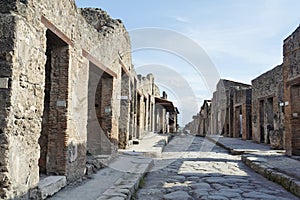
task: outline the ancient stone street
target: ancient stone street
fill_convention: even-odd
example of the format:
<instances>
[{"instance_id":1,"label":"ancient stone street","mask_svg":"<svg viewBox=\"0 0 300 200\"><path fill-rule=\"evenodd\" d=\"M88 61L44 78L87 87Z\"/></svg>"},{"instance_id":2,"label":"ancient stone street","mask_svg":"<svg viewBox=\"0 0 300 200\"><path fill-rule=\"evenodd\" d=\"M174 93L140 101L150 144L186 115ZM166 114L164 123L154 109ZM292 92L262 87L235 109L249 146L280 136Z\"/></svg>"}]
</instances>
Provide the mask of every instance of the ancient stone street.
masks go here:
<instances>
[{"instance_id":1,"label":"ancient stone street","mask_svg":"<svg viewBox=\"0 0 300 200\"><path fill-rule=\"evenodd\" d=\"M141 183L140 188L133 198L134 199L152 200L163 199L177 200L190 199L256 199L299 199L278 185L271 182L254 172L242 163L240 156L229 155L227 151L217 146L201 137L187 136L175 136L166 147L162 155L162 159L155 159L154 166Z\"/></svg>"}]
</instances>

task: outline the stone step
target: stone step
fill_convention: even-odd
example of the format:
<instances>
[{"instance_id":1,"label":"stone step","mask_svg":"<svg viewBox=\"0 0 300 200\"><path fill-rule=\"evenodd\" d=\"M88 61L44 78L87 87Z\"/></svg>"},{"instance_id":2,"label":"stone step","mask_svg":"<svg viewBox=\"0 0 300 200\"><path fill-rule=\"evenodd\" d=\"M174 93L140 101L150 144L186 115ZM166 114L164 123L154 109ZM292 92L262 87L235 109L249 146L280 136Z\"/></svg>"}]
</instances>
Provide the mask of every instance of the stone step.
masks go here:
<instances>
[{"instance_id":1,"label":"stone step","mask_svg":"<svg viewBox=\"0 0 300 200\"><path fill-rule=\"evenodd\" d=\"M136 155L148 157L153 158L161 158L164 148L168 142L172 139L173 135L169 134L164 134L148 133L148 134L144 136L140 141L139 139L139 144L133 145L128 148L124 150L119 150L119 153L121 153L125 155Z\"/></svg>"},{"instance_id":2,"label":"stone step","mask_svg":"<svg viewBox=\"0 0 300 200\"><path fill-rule=\"evenodd\" d=\"M48 197L53 195L66 186L67 182L66 181L66 177L64 176L47 176L41 178L38 185L38 192L40 196L42 199L46 199Z\"/></svg>"}]
</instances>

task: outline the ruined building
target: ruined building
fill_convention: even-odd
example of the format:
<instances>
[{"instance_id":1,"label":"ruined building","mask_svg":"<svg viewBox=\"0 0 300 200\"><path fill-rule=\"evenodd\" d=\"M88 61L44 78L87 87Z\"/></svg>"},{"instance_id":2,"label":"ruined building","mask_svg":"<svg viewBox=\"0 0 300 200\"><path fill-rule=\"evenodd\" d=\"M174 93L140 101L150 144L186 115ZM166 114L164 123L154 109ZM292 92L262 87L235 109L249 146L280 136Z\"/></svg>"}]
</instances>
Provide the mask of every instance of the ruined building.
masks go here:
<instances>
[{"instance_id":1,"label":"ruined building","mask_svg":"<svg viewBox=\"0 0 300 200\"><path fill-rule=\"evenodd\" d=\"M232 137L241 137L246 140L248 140L252 139L252 112L251 114L252 108L252 90L251 86L247 85L238 85L240 86L232 87L231 89L231 93L233 94L232 98L233 114L233 118L231 119L232 127Z\"/></svg>"},{"instance_id":2,"label":"ruined building","mask_svg":"<svg viewBox=\"0 0 300 200\"><path fill-rule=\"evenodd\" d=\"M205 134L210 134L210 126L211 118L210 120L211 112L211 100L204 100L202 107L201 105L200 114L200 121L198 131L198 135L203 136L207 135Z\"/></svg>"},{"instance_id":3,"label":"ruined building","mask_svg":"<svg viewBox=\"0 0 300 200\"><path fill-rule=\"evenodd\" d=\"M131 61L129 35L120 21L111 19L100 10L87 9L82 11L77 9L74 2L70 0L37 2L33 1L19 1L1 1L0 7L1 16L0 20L1 28L0 38L1 48L1 75L1 142L4 147L0 149L1 159L1 182L0 197L5 198L15 198L28 195L28 191L38 185L41 174L50 175L63 175L68 183L84 176L87 149L94 154L115 152L115 146L110 143L102 142L105 138L116 145L118 141L120 109L120 102L122 79L122 71L130 71ZM99 119L101 126L92 123ZM105 15L104 22L99 16Z\"/></svg>"},{"instance_id":4,"label":"ruined building","mask_svg":"<svg viewBox=\"0 0 300 200\"><path fill-rule=\"evenodd\" d=\"M139 138L143 136L147 132L154 132L155 118L154 120L155 110L155 98L160 95L159 88L155 85L154 81L154 77L152 74L148 74L145 78L140 75L138 77L139 83L137 86L137 100L136 98L137 104L137 128L136 132L137 138Z\"/></svg>"},{"instance_id":5,"label":"ruined building","mask_svg":"<svg viewBox=\"0 0 300 200\"><path fill-rule=\"evenodd\" d=\"M283 64L283 71L284 93L284 101L285 109L284 107L285 125L285 148L288 155L300 155L300 64L300 48L299 50L300 42L300 27L298 27L289 37L284 40L283 51L283 57L284 55Z\"/></svg>"},{"instance_id":6,"label":"ruined building","mask_svg":"<svg viewBox=\"0 0 300 200\"><path fill-rule=\"evenodd\" d=\"M204 100L203 104L198 114L194 116L192 121L186 125L185 129L197 135L204 136L207 134L220 134L231 137L241 137L244 139L251 139L252 135L251 118L251 103L252 91L251 86L246 84L223 79L221 79L216 86L216 90L213 94L212 100Z\"/></svg>"},{"instance_id":7,"label":"ruined building","mask_svg":"<svg viewBox=\"0 0 300 200\"><path fill-rule=\"evenodd\" d=\"M176 133L178 130L178 116L179 112L177 108L173 105L172 101L167 100L167 95L165 91L163 91L163 93L162 97L159 97L159 96L155 98L155 132L164 133Z\"/></svg>"},{"instance_id":8,"label":"ruined building","mask_svg":"<svg viewBox=\"0 0 300 200\"><path fill-rule=\"evenodd\" d=\"M192 121L187 124L186 125L184 128L184 132L187 133L189 133L195 135L199 135L199 124L200 124L202 119L200 113L195 114L197 115L192 116Z\"/></svg>"},{"instance_id":9,"label":"ruined building","mask_svg":"<svg viewBox=\"0 0 300 200\"><path fill-rule=\"evenodd\" d=\"M299 65L300 61L300 27L298 27L291 35L284 40L283 51L283 63L252 80L252 86L221 79L217 85L217 90L213 93L213 97L211 105L210 114L211 121L209 125L211 134L220 134L231 137L241 137L244 139L251 139L256 142L268 144L275 149L285 149L287 155L300 155L300 69ZM191 121L185 128L194 130L195 124L198 124L200 128L200 135L204 135L202 125L204 121L202 114L199 118L195 116L192 122ZM201 108L200 114L203 109Z\"/></svg>"},{"instance_id":10,"label":"ruined building","mask_svg":"<svg viewBox=\"0 0 300 200\"><path fill-rule=\"evenodd\" d=\"M39 198L38 184L52 174L57 176L62 185L76 180L85 175L87 155L110 155L116 153L118 148L126 148L133 139L141 137L145 132L154 130L154 122L155 98L158 94L152 74L145 77L137 76L131 62L131 48L129 35L120 20L111 19L105 12L99 9L78 9L73 0L47 1L39 2L32 0L25 1L15 0L0 1L0 62L1 66L0 75L0 135L1 139L0 158L0 195L1 199Z\"/></svg>"},{"instance_id":11,"label":"ruined building","mask_svg":"<svg viewBox=\"0 0 300 200\"><path fill-rule=\"evenodd\" d=\"M226 136L235 137L242 137L242 133L244 129L244 135L249 135L249 128L245 128L250 126L249 117L249 105L251 105L251 86L246 84L223 79L221 79L216 86L216 90L213 95L211 106L211 117L210 130L211 134L221 134ZM244 127L241 125L244 124Z\"/></svg>"},{"instance_id":12,"label":"ruined building","mask_svg":"<svg viewBox=\"0 0 300 200\"><path fill-rule=\"evenodd\" d=\"M210 134L210 130L211 126L210 127L211 119L211 100L204 100L203 104L200 109L199 113L198 113L192 117L192 121L187 124L184 128L184 132L193 134L199 136L205 136L206 134Z\"/></svg>"},{"instance_id":13,"label":"ruined building","mask_svg":"<svg viewBox=\"0 0 300 200\"><path fill-rule=\"evenodd\" d=\"M253 140L260 143L264 143L269 144L274 148L283 149L284 127L284 118L283 83L283 67L284 66L280 65L252 80L252 112L253 120L252 124L253 136Z\"/></svg>"}]
</instances>

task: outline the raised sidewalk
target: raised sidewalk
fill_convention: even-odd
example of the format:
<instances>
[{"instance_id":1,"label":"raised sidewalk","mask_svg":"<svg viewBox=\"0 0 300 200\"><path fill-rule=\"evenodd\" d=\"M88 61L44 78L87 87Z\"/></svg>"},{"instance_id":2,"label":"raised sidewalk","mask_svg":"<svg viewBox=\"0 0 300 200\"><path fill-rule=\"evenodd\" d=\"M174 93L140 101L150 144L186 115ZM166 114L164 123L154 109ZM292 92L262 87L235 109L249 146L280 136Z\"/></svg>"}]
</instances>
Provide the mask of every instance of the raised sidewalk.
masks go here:
<instances>
[{"instance_id":1,"label":"raised sidewalk","mask_svg":"<svg viewBox=\"0 0 300 200\"><path fill-rule=\"evenodd\" d=\"M132 145L128 150L120 150L117 156L104 168L100 170L95 174L89 175L86 180L80 183L66 187L48 199L55 200L72 200L76 199L95 200L109 199L120 200L129 200L138 188L141 180L153 165L153 157L160 157L165 145L168 143L171 137L168 135L162 135L153 133L149 133L139 141L137 145Z\"/></svg>"},{"instance_id":2,"label":"raised sidewalk","mask_svg":"<svg viewBox=\"0 0 300 200\"><path fill-rule=\"evenodd\" d=\"M228 150L232 154L240 154L243 162L252 169L256 172L262 175L268 179L281 185L287 190L296 195L300 198L300 161L299 157L290 157L285 155L283 150L273 150L269 146L262 144L255 143L251 141L243 140L239 138L234 138L224 137L216 135L207 135L206 138L207 139Z\"/></svg>"}]
</instances>

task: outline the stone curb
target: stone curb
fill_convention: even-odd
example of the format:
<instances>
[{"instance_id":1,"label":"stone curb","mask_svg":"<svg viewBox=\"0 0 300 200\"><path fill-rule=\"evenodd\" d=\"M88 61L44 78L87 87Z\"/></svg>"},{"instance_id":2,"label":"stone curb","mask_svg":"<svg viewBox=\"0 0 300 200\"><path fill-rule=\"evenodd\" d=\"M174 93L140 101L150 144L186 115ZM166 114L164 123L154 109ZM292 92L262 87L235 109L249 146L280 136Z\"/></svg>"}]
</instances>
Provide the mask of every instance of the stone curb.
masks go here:
<instances>
[{"instance_id":1,"label":"stone curb","mask_svg":"<svg viewBox=\"0 0 300 200\"><path fill-rule=\"evenodd\" d=\"M213 143L229 151L230 153L232 150L232 149L217 141L213 138L207 135L206 134L205 139L207 139Z\"/></svg>"},{"instance_id":2,"label":"stone curb","mask_svg":"<svg viewBox=\"0 0 300 200\"><path fill-rule=\"evenodd\" d=\"M145 176L149 170L153 167L154 163L153 159L151 161L142 173L128 173L124 174L121 178L116 181L113 186L112 186L103 193L97 200L107 200L111 199L116 200L130 200L139 187L141 181ZM138 154L136 155L141 155L147 157L161 157L161 154L166 146L174 136L175 135L168 134L170 135L166 135L165 139L160 140L157 145L157 150L155 151L151 151L151 150L143 152L134 152ZM119 152L121 153L126 155L126 152Z\"/></svg>"},{"instance_id":3,"label":"stone curb","mask_svg":"<svg viewBox=\"0 0 300 200\"><path fill-rule=\"evenodd\" d=\"M142 173L127 173L125 174L115 182L113 186L112 186L103 193L97 200L107 200L111 199L116 200L130 200L133 195L139 187L141 181L148 171L152 168L154 164L153 160L151 160L151 161Z\"/></svg>"},{"instance_id":4,"label":"stone curb","mask_svg":"<svg viewBox=\"0 0 300 200\"><path fill-rule=\"evenodd\" d=\"M209 136L206 136L207 139L217 145L229 151L229 153L233 154L234 155L241 155L241 158L244 163L253 170L257 173L261 174L263 176L269 180L278 184L285 188L288 191L294 194L299 197L300 197L300 180L296 179L277 170L273 167L262 161L260 161L254 156L246 153L256 152L253 150L249 151L245 150L239 150L233 149L217 141L213 138ZM255 151L259 153L259 150Z\"/></svg>"},{"instance_id":5,"label":"stone curb","mask_svg":"<svg viewBox=\"0 0 300 200\"><path fill-rule=\"evenodd\" d=\"M257 161L256 159L257 158L250 155L242 155L242 160L245 164L256 172L260 174L271 181L279 184L287 190L299 197L300 197L300 181L273 168L267 164L261 161Z\"/></svg>"},{"instance_id":6,"label":"stone curb","mask_svg":"<svg viewBox=\"0 0 300 200\"><path fill-rule=\"evenodd\" d=\"M219 146L229 151L230 154L235 155L241 155L247 153L259 152L259 150L254 150L250 149L244 150L238 149L234 149L227 146L220 142L219 142L213 138L207 135L206 134L206 138L210 141Z\"/></svg>"}]
</instances>

